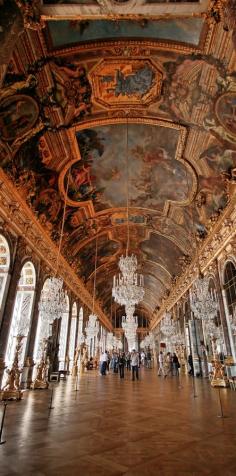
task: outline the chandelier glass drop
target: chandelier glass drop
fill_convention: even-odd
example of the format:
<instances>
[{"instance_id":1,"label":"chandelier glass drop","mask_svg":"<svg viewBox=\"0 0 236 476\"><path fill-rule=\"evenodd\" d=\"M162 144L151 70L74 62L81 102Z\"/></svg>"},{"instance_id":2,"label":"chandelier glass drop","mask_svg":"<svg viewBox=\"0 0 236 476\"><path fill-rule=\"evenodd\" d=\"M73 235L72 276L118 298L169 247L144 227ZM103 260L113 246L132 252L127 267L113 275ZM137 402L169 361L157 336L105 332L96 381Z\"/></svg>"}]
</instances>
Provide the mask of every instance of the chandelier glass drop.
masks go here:
<instances>
[{"instance_id":1,"label":"chandelier glass drop","mask_svg":"<svg viewBox=\"0 0 236 476\"><path fill-rule=\"evenodd\" d=\"M214 319L217 315L218 308L218 304L209 290L209 278L205 277L200 274L200 275L195 282L191 295L191 308L196 318L205 320Z\"/></svg>"}]
</instances>

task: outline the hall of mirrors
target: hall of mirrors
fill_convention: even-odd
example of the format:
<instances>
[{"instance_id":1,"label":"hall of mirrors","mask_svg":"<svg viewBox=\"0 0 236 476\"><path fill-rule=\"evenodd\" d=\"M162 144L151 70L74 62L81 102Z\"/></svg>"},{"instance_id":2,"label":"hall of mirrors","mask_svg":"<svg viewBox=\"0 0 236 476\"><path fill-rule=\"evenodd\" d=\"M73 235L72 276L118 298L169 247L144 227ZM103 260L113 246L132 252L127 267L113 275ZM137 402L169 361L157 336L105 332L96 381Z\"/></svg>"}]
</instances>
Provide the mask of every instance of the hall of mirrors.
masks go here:
<instances>
[{"instance_id":1,"label":"hall of mirrors","mask_svg":"<svg viewBox=\"0 0 236 476\"><path fill-rule=\"evenodd\" d=\"M235 62L236 30L235 0L168 1L162 0L87 1L1 0L0 5L0 366L0 444L6 434L13 453L18 455L19 469L13 468L6 445L0 445L4 474L87 475L91 474L122 475L156 474L157 463L161 474L236 474L234 448L236 369L236 142L235 108L236 90ZM56 417L58 408L62 413L64 445L59 452L60 422ZM127 434L126 461L121 450ZM48 428L44 424L45 407L48 411ZM216 412L222 420L214 422ZM205 447L202 440L211 436ZM218 457L224 452L224 464ZM111 438L111 427L117 438ZM45 432L45 443L40 433Z\"/></svg>"}]
</instances>

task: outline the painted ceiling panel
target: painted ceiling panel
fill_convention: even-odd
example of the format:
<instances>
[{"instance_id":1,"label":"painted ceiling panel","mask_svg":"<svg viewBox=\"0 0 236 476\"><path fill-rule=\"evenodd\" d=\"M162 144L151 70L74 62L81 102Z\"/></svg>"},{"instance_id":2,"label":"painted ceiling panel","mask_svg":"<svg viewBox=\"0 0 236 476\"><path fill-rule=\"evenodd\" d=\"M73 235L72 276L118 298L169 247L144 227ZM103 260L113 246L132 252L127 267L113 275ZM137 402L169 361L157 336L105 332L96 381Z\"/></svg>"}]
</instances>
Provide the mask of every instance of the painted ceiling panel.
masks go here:
<instances>
[{"instance_id":1,"label":"painted ceiling panel","mask_svg":"<svg viewBox=\"0 0 236 476\"><path fill-rule=\"evenodd\" d=\"M82 160L74 164L70 170L68 197L71 201L71 204L82 201L93 200L95 210L98 211L109 208L117 208L126 206L127 184L127 173L129 177L129 198L131 207L162 210L168 201L183 204L190 199L191 192L193 185L193 177L183 162L175 159L181 131L168 127L141 124L115 125L102 126L91 129L87 129L77 133L77 138ZM65 176L65 185L68 180ZM128 153L127 150L127 139L128 141Z\"/></svg>"},{"instance_id":2,"label":"painted ceiling panel","mask_svg":"<svg viewBox=\"0 0 236 476\"><path fill-rule=\"evenodd\" d=\"M164 267L167 271L173 275L177 275L180 270L179 259L182 255L180 249L170 240L164 237L157 235L151 234L149 240L145 241L141 244L141 248L145 255L148 260L154 261Z\"/></svg>"},{"instance_id":3,"label":"painted ceiling panel","mask_svg":"<svg viewBox=\"0 0 236 476\"><path fill-rule=\"evenodd\" d=\"M126 38L135 39L168 40L198 45L204 21L202 18L184 18L173 20L145 20L141 21L123 20L119 22L115 22L111 20L70 21L66 20L48 22L48 27L50 38L53 48L57 48L69 45L100 40L106 40Z\"/></svg>"}]
</instances>

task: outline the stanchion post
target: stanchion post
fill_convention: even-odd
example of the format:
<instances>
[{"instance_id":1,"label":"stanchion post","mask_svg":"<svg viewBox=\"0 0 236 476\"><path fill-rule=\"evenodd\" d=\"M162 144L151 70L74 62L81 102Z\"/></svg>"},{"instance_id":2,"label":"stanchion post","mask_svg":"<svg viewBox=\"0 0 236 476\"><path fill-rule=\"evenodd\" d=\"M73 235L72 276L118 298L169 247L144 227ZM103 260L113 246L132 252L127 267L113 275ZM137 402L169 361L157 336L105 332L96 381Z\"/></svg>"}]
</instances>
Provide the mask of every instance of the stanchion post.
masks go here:
<instances>
[{"instance_id":1,"label":"stanchion post","mask_svg":"<svg viewBox=\"0 0 236 476\"><path fill-rule=\"evenodd\" d=\"M193 394L193 398L197 398L196 390L195 385L195 377L196 376L192 375L192 380Z\"/></svg>"},{"instance_id":2,"label":"stanchion post","mask_svg":"<svg viewBox=\"0 0 236 476\"><path fill-rule=\"evenodd\" d=\"M75 392L79 391L78 390L78 383L79 371L77 371L75 385Z\"/></svg>"},{"instance_id":3,"label":"stanchion post","mask_svg":"<svg viewBox=\"0 0 236 476\"><path fill-rule=\"evenodd\" d=\"M52 385L51 395L50 402L48 409L50 410L54 408L52 405L53 397L53 395L54 389Z\"/></svg>"},{"instance_id":4,"label":"stanchion post","mask_svg":"<svg viewBox=\"0 0 236 476\"><path fill-rule=\"evenodd\" d=\"M6 442L6 440L3 441L2 438L3 429L5 417L6 412L7 404L8 403L4 402L4 408L2 416L1 424L0 433L0 445L5 444Z\"/></svg>"},{"instance_id":5,"label":"stanchion post","mask_svg":"<svg viewBox=\"0 0 236 476\"><path fill-rule=\"evenodd\" d=\"M222 402L221 397L221 387L218 387L218 393L220 408L220 415L218 415L218 418L228 418L226 417L228 416L224 415Z\"/></svg>"}]
</instances>

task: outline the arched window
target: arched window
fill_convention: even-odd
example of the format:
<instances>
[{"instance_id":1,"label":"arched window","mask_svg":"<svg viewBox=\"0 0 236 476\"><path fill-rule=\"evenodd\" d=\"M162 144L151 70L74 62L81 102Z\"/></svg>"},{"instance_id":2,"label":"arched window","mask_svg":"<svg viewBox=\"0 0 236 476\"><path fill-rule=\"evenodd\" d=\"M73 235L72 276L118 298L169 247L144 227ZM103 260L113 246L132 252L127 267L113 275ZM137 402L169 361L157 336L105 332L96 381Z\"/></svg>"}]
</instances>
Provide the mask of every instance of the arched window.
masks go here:
<instances>
[{"instance_id":1,"label":"arched window","mask_svg":"<svg viewBox=\"0 0 236 476\"><path fill-rule=\"evenodd\" d=\"M228 261L226 264L224 272L224 287L226 295L228 309L231 316L233 316L234 312L236 312L236 267L234 263L232 261Z\"/></svg>"},{"instance_id":2,"label":"arched window","mask_svg":"<svg viewBox=\"0 0 236 476\"><path fill-rule=\"evenodd\" d=\"M67 293L66 295L66 309L62 316L60 329L59 348L58 361L59 359L59 370L67 370L66 367L66 357L67 337L68 331L69 311L69 299Z\"/></svg>"},{"instance_id":3,"label":"arched window","mask_svg":"<svg viewBox=\"0 0 236 476\"><path fill-rule=\"evenodd\" d=\"M71 370L73 366L74 355L75 351L76 330L77 318L77 305L75 301L72 307L72 314L70 332L69 347L69 351L68 353L70 362L69 365L69 370Z\"/></svg>"},{"instance_id":4,"label":"arched window","mask_svg":"<svg viewBox=\"0 0 236 476\"><path fill-rule=\"evenodd\" d=\"M78 331L77 340L77 346L80 346L81 344L81 338L83 331L83 309L81 306L79 313Z\"/></svg>"},{"instance_id":5,"label":"arched window","mask_svg":"<svg viewBox=\"0 0 236 476\"><path fill-rule=\"evenodd\" d=\"M34 348L33 359L35 363L39 363L41 359L42 355L42 342L44 338L48 338L50 334L50 325L42 320L42 315L39 313L38 319L36 336ZM49 278L45 280L41 293L41 294L45 292L47 289L50 283L50 279ZM36 365L34 368L34 374L36 370Z\"/></svg>"},{"instance_id":6,"label":"arched window","mask_svg":"<svg viewBox=\"0 0 236 476\"><path fill-rule=\"evenodd\" d=\"M0 235L0 307L1 311L4 305L5 299L4 300L5 294L5 293L8 281L8 275L10 263L10 252L9 247L7 241L4 237L4 236Z\"/></svg>"},{"instance_id":7,"label":"arched window","mask_svg":"<svg viewBox=\"0 0 236 476\"><path fill-rule=\"evenodd\" d=\"M21 275L18 283L14 307L12 319L9 333L6 353L5 358L5 362L8 367L12 365L13 362L16 344L16 336L21 335L26 336L23 341L22 350L19 359L19 365L22 366L24 362L27 345L27 337L28 337L30 328L34 298L36 281L36 276L35 269L32 263L27 261L22 268Z\"/></svg>"}]
</instances>

